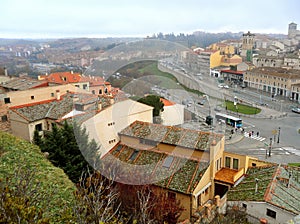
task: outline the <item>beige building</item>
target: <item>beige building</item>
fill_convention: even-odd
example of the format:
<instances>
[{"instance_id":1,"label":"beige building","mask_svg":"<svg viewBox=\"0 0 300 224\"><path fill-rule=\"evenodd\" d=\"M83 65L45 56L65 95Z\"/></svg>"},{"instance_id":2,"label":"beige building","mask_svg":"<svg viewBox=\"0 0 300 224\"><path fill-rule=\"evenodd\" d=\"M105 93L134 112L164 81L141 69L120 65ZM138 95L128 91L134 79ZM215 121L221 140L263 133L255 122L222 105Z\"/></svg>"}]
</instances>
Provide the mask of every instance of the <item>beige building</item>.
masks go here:
<instances>
[{"instance_id":1,"label":"beige building","mask_svg":"<svg viewBox=\"0 0 300 224\"><path fill-rule=\"evenodd\" d=\"M147 105L129 99L116 102L98 113L94 115L82 122L82 126L86 128L90 138L95 140L99 144L102 157L104 155L113 147L119 142L119 138L118 133L123 129L136 120L140 120L146 122L152 122L152 114L153 108Z\"/></svg>"},{"instance_id":2,"label":"beige building","mask_svg":"<svg viewBox=\"0 0 300 224\"><path fill-rule=\"evenodd\" d=\"M300 83L300 75L299 70L279 68L261 67L263 68L256 68L246 72L244 75L244 84L249 87L264 91L270 93L271 96L279 95L287 97L292 97L292 86Z\"/></svg>"},{"instance_id":3,"label":"beige building","mask_svg":"<svg viewBox=\"0 0 300 224\"><path fill-rule=\"evenodd\" d=\"M184 123L184 105L178 104L175 103L165 99L161 98L161 100L164 104L164 110L165 111L161 112L162 124L165 125L171 125L171 126L175 125L179 125Z\"/></svg>"},{"instance_id":4,"label":"beige building","mask_svg":"<svg viewBox=\"0 0 300 224\"><path fill-rule=\"evenodd\" d=\"M115 165L119 172L116 180L128 184L151 184L167 194L170 199L178 199L185 208L179 220L193 219L194 221L198 219L203 221L211 218L212 210L220 210L226 204L226 193L230 187L237 183L250 166L260 166L265 163L246 156L228 153L224 153L224 135L209 132L190 130L171 126L167 126L139 121L135 121L124 129L119 133L120 139L117 145L110 150L103 158L103 164L108 165L110 170L114 169ZM103 172L108 169L104 168Z\"/></svg>"},{"instance_id":5,"label":"beige building","mask_svg":"<svg viewBox=\"0 0 300 224\"><path fill-rule=\"evenodd\" d=\"M67 93L63 95L59 95L54 99L25 104L9 107L9 117L12 134L16 136L20 137L29 141L33 140L34 132L36 129L39 133L41 137L48 131L52 131L53 124L58 124L64 120L69 119L75 116L83 115L87 116L93 114L97 112L97 107L100 103L98 97L92 94L82 93ZM107 98L102 98L100 99L103 109L111 104L111 100ZM105 106L103 105L105 100Z\"/></svg>"},{"instance_id":6,"label":"beige building","mask_svg":"<svg viewBox=\"0 0 300 224\"><path fill-rule=\"evenodd\" d=\"M49 100L54 100L67 93L68 92L81 92L79 91L86 92L77 88L72 85L68 84L69 85L64 85L48 87L36 88L26 90L18 91L11 91L0 94L0 118L1 116L0 125L0 130L4 130L6 131L10 129L10 121L8 111L9 107L12 107L20 105L37 103L37 102Z\"/></svg>"}]
</instances>

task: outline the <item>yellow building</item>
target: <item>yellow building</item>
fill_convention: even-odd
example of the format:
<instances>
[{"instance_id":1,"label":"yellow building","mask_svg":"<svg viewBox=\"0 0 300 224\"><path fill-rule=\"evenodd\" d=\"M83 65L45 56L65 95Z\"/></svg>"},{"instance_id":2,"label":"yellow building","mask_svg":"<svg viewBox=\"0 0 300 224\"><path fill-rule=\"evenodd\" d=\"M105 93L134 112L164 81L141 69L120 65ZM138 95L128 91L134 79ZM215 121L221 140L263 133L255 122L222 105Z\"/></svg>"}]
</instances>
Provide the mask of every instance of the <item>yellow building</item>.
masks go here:
<instances>
[{"instance_id":1,"label":"yellow building","mask_svg":"<svg viewBox=\"0 0 300 224\"><path fill-rule=\"evenodd\" d=\"M102 162L105 164L103 171L110 170L116 165L119 172L115 174L118 178L115 180L127 184L135 184L140 185L149 184L158 188L169 196L180 201L184 208L180 220L193 219L202 219L209 218L212 210L223 208L226 202L226 192L232 186L243 176L249 167L254 166L259 166L261 162L247 156L227 153L224 152L224 135L210 132L198 131L185 129L172 126L166 126L138 121L136 121L118 133L120 137L120 142L105 155Z\"/></svg>"},{"instance_id":2,"label":"yellow building","mask_svg":"<svg viewBox=\"0 0 300 224\"><path fill-rule=\"evenodd\" d=\"M221 55L225 55L229 54L233 55L235 52L234 46L223 43L213 43L215 44L211 44L208 48L208 49L213 50L219 50Z\"/></svg>"},{"instance_id":3,"label":"yellow building","mask_svg":"<svg viewBox=\"0 0 300 224\"><path fill-rule=\"evenodd\" d=\"M220 53L222 52L219 50L210 55L210 68L215 68L220 66L224 66L237 65L243 62L241 57L237 55L225 54L225 55Z\"/></svg>"}]
</instances>

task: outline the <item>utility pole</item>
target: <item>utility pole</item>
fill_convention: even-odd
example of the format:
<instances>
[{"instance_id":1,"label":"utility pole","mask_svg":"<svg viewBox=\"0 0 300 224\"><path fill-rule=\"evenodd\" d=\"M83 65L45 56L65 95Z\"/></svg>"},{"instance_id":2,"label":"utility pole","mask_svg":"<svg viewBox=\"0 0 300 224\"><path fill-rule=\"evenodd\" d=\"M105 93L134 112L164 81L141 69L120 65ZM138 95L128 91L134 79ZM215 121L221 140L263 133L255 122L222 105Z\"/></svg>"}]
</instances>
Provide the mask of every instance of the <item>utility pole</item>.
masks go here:
<instances>
[{"instance_id":1,"label":"utility pole","mask_svg":"<svg viewBox=\"0 0 300 224\"><path fill-rule=\"evenodd\" d=\"M277 143L281 142L280 141L280 130L281 130L279 126L278 131L278 136Z\"/></svg>"}]
</instances>

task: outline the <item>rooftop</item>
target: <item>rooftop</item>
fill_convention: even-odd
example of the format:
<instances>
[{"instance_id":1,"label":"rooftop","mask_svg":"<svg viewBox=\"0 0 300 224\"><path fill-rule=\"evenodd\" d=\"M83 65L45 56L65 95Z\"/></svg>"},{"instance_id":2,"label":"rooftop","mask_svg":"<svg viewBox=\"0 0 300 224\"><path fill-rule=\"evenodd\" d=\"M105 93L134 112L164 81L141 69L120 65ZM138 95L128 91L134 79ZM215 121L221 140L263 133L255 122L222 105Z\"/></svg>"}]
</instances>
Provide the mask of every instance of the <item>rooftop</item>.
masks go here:
<instances>
[{"instance_id":1,"label":"rooftop","mask_svg":"<svg viewBox=\"0 0 300 224\"><path fill-rule=\"evenodd\" d=\"M76 108L76 105L83 106L87 108L84 112L93 110L94 112L97 108L95 106L96 103L102 103L102 109L110 105L110 100L103 97L99 99L96 95L85 93L67 93L60 98L62 99L49 100L28 104L11 107L10 109L25 119L30 122L47 118L55 120L59 120L67 116L69 118L73 113L75 117L84 113L78 113L76 112L81 111Z\"/></svg>"},{"instance_id":2,"label":"rooftop","mask_svg":"<svg viewBox=\"0 0 300 224\"><path fill-rule=\"evenodd\" d=\"M228 201L264 201L286 210L287 210L296 214L300 214L300 170L299 168L280 165L269 165L271 166L259 167L253 167L247 170L247 174L244 180L237 186L228 191ZM255 193L255 189L256 181L258 181L258 191L259 192Z\"/></svg>"},{"instance_id":3,"label":"rooftop","mask_svg":"<svg viewBox=\"0 0 300 224\"><path fill-rule=\"evenodd\" d=\"M232 184L233 186L234 182L235 184L234 177L238 172L237 170L226 168L225 167L223 168L216 173L215 178L216 181L220 181L226 183Z\"/></svg>"},{"instance_id":4,"label":"rooftop","mask_svg":"<svg viewBox=\"0 0 300 224\"><path fill-rule=\"evenodd\" d=\"M209 149L209 142L213 139L218 142L222 139L223 135L209 132L192 130L182 128L173 126L166 126L158 124L154 124L140 121L135 121L134 123L122 130L119 134L128 136L132 137L141 138L157 142L191 148L198 150L204 150Z\"/></svg>"},{"instance_id":5,"label":"rooftop","mask_svg":"<svg viewBox=\"0 0 300 224\"><path fill-rule=\"evenodd\" d=\"M110 152L103 157L103 163L107 164L111 167L118 162L122 162L120 170L119 178L138 178L137 182L142 178L149 183L165 188L183 193L189 194L193 192L209 165L208 162L194 160L166 154L160 151L156 148L149 150L145 150L133 148L130 147L119 142Z\"/></svg>"},{"instance_id":6,"label":"rooftop","mask_svg":"<svg viewBox=\"0 0 300 224\"><path fill-rule=\"evenodd\" d=\"M0 87L7 88L5 89L20 90L24 90L41 87L47 86L47 82L34 79L26 77L15 77L7 81L0 83Z\"/></svg>"},{"instance_id":7,"label":"rooftop","mask_svg":"<svg viewBox=\"0 0 300 224\"><path fill-rule=\"evenodd\" d=\"M260 73L273 76L286 78L293 79L300 79L300 75L299 70L293 69L278 68L272 67L258 67L260 68L255 68L250 71L247 72L252 73Z\"/></svg>"},{"instance_id":8,"label":"rooftop","mask_svg":"<svg viewBox=\"0 0 300 224\"><path fill-rule=\"evenodd\" d=\"M166 99L162 98L160 98L160 101L162 101L165 107L166 106L170 106L175 105L175 103Z\"/></svg>"}]
</instances>

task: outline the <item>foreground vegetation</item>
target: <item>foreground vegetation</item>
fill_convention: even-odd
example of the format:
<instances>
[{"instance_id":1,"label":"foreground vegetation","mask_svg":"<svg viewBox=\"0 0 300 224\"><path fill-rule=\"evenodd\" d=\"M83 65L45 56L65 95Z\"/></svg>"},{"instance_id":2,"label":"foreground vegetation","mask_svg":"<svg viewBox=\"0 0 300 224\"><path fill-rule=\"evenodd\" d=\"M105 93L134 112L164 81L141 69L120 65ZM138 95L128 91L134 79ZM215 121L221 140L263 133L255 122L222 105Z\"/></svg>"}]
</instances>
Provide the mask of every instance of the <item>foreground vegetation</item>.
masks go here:
<instances>
[{"instance_id":1,"label":"foreground vegetation","mask_svg":"<svg viewBox=\"0 0 300 224\"><path fill-rule=\"evenodd\" d=\"M45 157L38 147L28 142L19 139L4 132L0 132L0 179L1 203L0 201L1 212L0 219L1 223L12 223L16 222L8 217L20 217L24 221L20 223L38 223L37 219L43 223L60 223L66 217L68 212L63 208L71 207L73 202L73 193L76 189L74 184L68 178L62 170L52 165ZM6 208L6 214L2 212ZM34 196L37 201L33 200ZM6 192L9 194L2 194Z\"/></svg>"}]
</instances>

